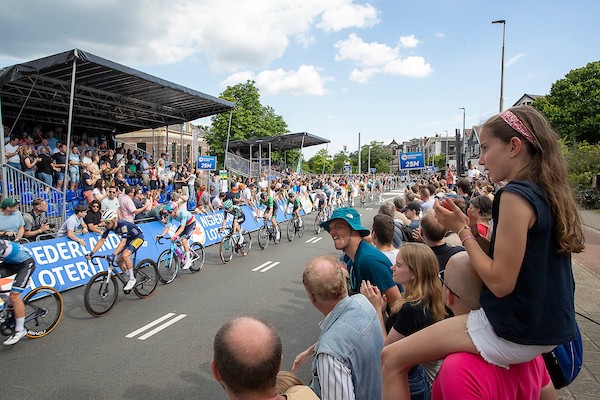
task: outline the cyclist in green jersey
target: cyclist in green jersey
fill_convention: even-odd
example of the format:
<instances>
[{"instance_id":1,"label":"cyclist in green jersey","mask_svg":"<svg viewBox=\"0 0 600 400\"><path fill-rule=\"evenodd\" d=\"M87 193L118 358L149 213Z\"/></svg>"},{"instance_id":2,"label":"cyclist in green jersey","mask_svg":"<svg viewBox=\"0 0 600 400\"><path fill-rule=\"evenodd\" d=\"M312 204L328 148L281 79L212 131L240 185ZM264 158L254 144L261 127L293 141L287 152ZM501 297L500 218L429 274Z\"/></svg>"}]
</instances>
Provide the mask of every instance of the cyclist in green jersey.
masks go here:
<instances>
[{"instance_id":1,"label":"cyclist in green jersey","mask_svg":"<svg viewBox=\"0 0 600 400\"><path fill-rule=\"evenodd\" d=\"M291 203L293 206L292 213L291 213L293 217L297 218L298 222L298 226L302 226L302 221L300 211L302 209L302 205L300 199L296 196L294 192L290 192L288 195L288 201L286 207L287 208Z\"/></svg>"},{"instance_id":2,"label":"cyclist in green jersey","mask_svg":"<svg viewBox=\"0 0 600 400\"><path fill-rule=\"evenodd\" d=\"M272 224L276 230L277 239L281 238L280 237L280 230L276 220L277 211L278 207L273 197L268 195L265 191L260 194L260 199L259 206L263 205L266 207L263 214L263 218L270 219Z\"/></svg>"}]
</instances>

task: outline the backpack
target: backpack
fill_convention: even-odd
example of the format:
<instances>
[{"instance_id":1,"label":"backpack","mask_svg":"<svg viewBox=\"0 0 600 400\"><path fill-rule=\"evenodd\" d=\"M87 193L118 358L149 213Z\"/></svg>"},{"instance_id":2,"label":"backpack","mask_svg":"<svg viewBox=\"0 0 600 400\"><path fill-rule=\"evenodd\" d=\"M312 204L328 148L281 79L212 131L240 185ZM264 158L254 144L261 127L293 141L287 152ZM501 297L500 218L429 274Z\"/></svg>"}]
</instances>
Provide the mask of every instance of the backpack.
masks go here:
<instances>
[{"instance_id":1,"label":"backpack","mask_svg":"<svg viewBox=\"0 0 600 400\"><path fill-rule=\"evenodd\" d=\"M572 341L559 345L550 352L542 354L547 370L556 389L560 389L567 386L575 380L583 364L583 355L582 340L580 331L576 323L576 338Z\"/></svg>"},{"instance_id":2,"label":"backpack","mask_svg":"<svg viewBox=\"0 0 600 400\"><path fill-rule=\"evenodd\" d=\"M394 221L394 235L392 243L394 247L398 248L401 243L408 242L413 242L414 240L412 236L412 229L406 225L403 224L398 221Z\"/></svg>"}]
</instances>

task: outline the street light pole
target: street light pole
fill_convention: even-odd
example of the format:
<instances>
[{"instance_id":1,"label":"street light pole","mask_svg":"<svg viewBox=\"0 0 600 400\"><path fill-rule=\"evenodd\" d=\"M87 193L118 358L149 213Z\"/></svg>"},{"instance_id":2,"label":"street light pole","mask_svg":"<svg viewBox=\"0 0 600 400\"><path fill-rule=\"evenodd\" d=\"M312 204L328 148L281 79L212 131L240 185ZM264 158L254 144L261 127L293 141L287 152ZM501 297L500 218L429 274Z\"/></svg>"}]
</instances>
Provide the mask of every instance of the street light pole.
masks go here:
<instances>
[{"instance_id":1,"label":"street light pole","mask_svg":"<svg viewBox=\"0 0 600 400\"><path fill-rule=\"evenodd\" d=\"M466 154L464 150L466 145L465 140L466 139L465 134L465 113L466 111L464 107L460 107L462 108L458 108L463 110L463 119L462 138L460 148L460 173L464 173L464 169L465 161L464 159ZM457 161L459 158L457 154L457 156Z\"/></svg>"},{"instance_id":2,"label":"street light pole","mask_svg":"<svg viewBox=\"0 0 600 400\"><path fill-rule=\"evenodd\" d=\"M361 173L361 152L360 135L360 131L358 134L358 175L362 174Z\"/></svg>"},{"instance_id":3,"label":"street light pole","mask_svg":"<svg viewBox=\"0 0 600 400\"><path fill-rule=\"evenodd\" d=\"M497 21L492 21L492 24L502 24L503 26L502 52L501 67L501 74L500 95L499 112L503 112L503 89L504 73L504 69L505 47L505 36L506 20L495 20Z\"/></svg>"},{"instance_id":4,"label":"street light pole","mask_svg":"<svg viewBox=\"0 0 600 400\"><path fill-rule=\"evenodd\" d=\"M449 164L449 151L448 134L448 130L445 130L446 135L445 148L446 157L445 158L445 164Z\"/></svg>"},{"instance_id":5,"label":"street light pole","mask_svg":"<svg viewBox=\"0 0 600 400\"><path fill-rule=\"evenodd\" d=\"M370 156L371 150L371 145L369 145L368 150L368 169L367 173L370 174L371 172L371 160Z\"/></svg>"}]
</instances>

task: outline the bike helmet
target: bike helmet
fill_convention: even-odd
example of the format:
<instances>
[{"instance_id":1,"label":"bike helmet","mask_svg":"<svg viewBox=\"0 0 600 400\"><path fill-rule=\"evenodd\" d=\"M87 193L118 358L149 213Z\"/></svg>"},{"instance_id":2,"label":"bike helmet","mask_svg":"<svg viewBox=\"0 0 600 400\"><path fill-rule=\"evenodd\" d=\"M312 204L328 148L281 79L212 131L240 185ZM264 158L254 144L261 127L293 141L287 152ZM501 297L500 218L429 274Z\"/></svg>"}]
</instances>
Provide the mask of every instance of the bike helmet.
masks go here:
<instances>
[{"instance_id":1,"label":"bike helmet","mask_svg":"<svg viewBox=\"0 0 600 400\"><path fill-rule=\"evenodd\" d=\"M223 205L226 210L230 210L233 206L233 201L229 199L227 200L223 203Z\"/></svg>"},{"instance_id":2,"label":"bike helmet","mask_svg":"<svg viewBox=\"0 0 600 400\"><path fill-rule=\"evenodd\" d=\"M176 203L172 201L168 203L167 204L164 209L168 212L170 212L177 211L178 207L177 203Z\"/></svg>"},{"instance_id":3,"label":"bike helmet","mask_svg":"<svg viewBox=\"0 0 600 400\"><path fill-rule=\"evenodd\" d=\"M260 198L263 200L265 200L268 196L266 192L262 192L260 195Z\"/></svg>"},{"instance_id":4,"label":"bike helmet","mask_svg":"<svg viewBox=\"0 0 600 400\"><path fill-rule=\"evenodd\" d=\"M291 190L288 194L288 197L292 198L295 197L295 193L292 191Z\"/></svg>"},{"instance_id":5,"label":"bike helmet","mask_svg":"<svg viewBox=\"0 0 600 400\"><path fill-rule=\"evenodd\" d=\"M104 211L101 217L101 220L105 222L107 221L111 221L112 220L117 219L118 215L116 211L114 210L108 210Z\"/></svg>"}]
</instances>

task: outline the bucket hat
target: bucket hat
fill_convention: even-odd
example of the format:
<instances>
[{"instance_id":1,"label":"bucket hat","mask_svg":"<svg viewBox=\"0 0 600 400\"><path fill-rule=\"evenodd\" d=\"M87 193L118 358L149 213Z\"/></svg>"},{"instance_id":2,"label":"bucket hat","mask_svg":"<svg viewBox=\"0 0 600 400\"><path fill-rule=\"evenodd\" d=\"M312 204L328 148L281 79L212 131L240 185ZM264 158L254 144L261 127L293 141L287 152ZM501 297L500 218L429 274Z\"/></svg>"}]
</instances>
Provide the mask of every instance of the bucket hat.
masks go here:
<instances>
[{"instance_id":1,"label":"bucket hat","mask_svg":"<svg viewBox=\"0 0 600 400\"><path fill-rule=\"evenodd\" d=\"M353 208L349 207L343 207L335 210L334 211L331 218L327 221L321 223L321 227L322 227L329 232L329 225L332 220L338 219L342 219L348 223L352 229L359 232L362 237L369 235L370 231L366 228L362 226L360 220L360 216L357 211Z\"/></svg>"}]
</instances>

